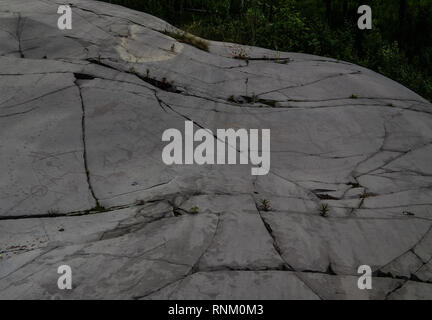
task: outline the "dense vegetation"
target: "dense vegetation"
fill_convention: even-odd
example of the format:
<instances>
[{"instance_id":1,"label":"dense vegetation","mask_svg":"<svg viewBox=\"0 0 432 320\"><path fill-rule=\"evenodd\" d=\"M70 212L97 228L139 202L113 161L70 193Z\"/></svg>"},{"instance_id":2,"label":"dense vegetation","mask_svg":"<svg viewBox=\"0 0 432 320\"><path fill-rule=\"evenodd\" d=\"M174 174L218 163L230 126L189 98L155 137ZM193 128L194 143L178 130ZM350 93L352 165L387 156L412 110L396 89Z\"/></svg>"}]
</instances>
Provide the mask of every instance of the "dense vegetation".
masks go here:
<instances>
[{"instance_id":1,"label":"dense vegetation","mask_svg":"<svg viewBox=\"0 0 432 320\"><path fill-rule=\"evenodd\" d=\"M379 72L405 85L426 98L432 101L432 0L270 0L104 0L108 2L119 4L155 15L181 28L204 38L260 46L282 51L302 52L331 57L359 64ZM361 31L357 27L358 14L356 9L363 4L371 5L373 13L373 29Z\"/></svg>"}]
</instances>

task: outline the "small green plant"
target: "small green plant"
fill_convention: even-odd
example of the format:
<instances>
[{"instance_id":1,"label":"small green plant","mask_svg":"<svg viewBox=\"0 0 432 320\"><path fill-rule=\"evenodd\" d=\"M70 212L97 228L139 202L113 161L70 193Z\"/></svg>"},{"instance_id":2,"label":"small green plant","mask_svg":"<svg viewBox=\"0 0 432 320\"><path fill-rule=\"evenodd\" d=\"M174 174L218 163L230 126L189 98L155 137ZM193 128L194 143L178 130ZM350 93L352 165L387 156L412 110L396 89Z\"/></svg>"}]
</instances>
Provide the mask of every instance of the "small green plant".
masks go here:
<instances>
[{"instance_id":1,"label":"small green plant","mask_svg":"<svg viewBox=\"0 0 432 320\"><path fill-rule=\"evenodd\" d=\"M259 101L259 99L257 95L253 92L252 95L251 99L253 104L254 104Z\"/></svg>"},{"instance_id":2,"label":"small green plant","mask_svg":"<svg viewBox=\"0 0 432 320\"><path fill-rule=\"evenodd\" d=\"M366 189L360 197L361 199L365 199L376 196L375 194L366 192Z\"/></svg>"},{"instance_id":3,"label":"small green plant","mask_svg":"<svg viewBox=\"0 0 432 320\"><path fill-rule=\"evenodd\" d=\"M173 215L176 217L182 216L185 212L184 210L177 207L173 207L172 212L173 210Z\"/></svg>"},{"instance_id":4,"label":"small green plant","mask_svg":"<svg viewBox=\"0 0 432 320\"><path fill-rule=\"evenodd\" d=\"M94 213L99 213L107 211L107 209L98 203L97 204L93 209L90 210Z\"/></svg>"},{"instance_id":5,"label":"small green plant","mask_svg":"<svg viewBox=\"0 0 432 320\"><path fill-rule=\"evenodd\" d=\"M263 200L260 200L261 208L259 208L263 211L267 212L271 210L270 201L265 199L261 199Z\"/></svg>"},{"instance_id":6,"label":"small green plant","mask_svg":"<svg viewBox=\"0 0 432 320\"><path fill-rule=\"evenodd\" d=\"M352 187L353 188L358 188L362 186L357 182L350 182L348 183L347 184L347 185Z\"/></svg>"},{"instance_id":7,"label":"small green plant","mask_svg":"<svg viewBox=\"0 0 432 320\"><path fill-rule=\"evenodd\" d=\"M134 68L135 67L130 67L129 69L129 73L136 74L136 72Z\"/></svg>"},{"instance_id":8,"label":"small green plant","mask_svg":"<svg viewBox=\"0 0 432 320\"><path fill-rule=\"evenodd\" d=\"M173 52L174 54L175 50L175 44L173 43L170 49L172 53Z\"/></svg>"},{"instance_id":9,"label":"small green plant","mask_svg":"<svg viewBox=\"0 0 432 320\"><path fill-rule=\"evenodd\" d=\"M415 213L413 213L409 211L404 211L403 214L407 216L415 216Z\"/></svg>"},{"instance_id":10,"label":"small green plant","mask_svg":"<svg viewBox=\"0 0 432 320\"><path fill-rule=\"evenodd\" d=\"M143 200L136 200L135 205L138 206L142 206L146 204L147 203Z\"/></svg>"},{"instance_id":11,"label":"small green plant","mask_svg":"<svg viewBox=\"0 0 432 320\"><path fill-rule=\"evenodd\" d=\"M197 206L195 206L193 207L188 211L192 214L198 214L199 212L199 207Z\"/></svg>"},{"instance_id":12,"label":"small green plant","mask_svg":"<svg viewBox=\"0 0 432 320\"><path fill-rule=\"evenodd\" d=\"M350 97L350 99L358 99L358 96L354 94L353 93Z\"/></svg>"},{"instance_id":13,"label":"small green plant","mask_svg":"<svg viewBox=\"0 0 432 320\"><path fill-rule=\"evenodd\" d=\"M149 78L150 78L150 71L147 67L146 72L146 77Z\"/></svg>"},{"instance_id":14,"label":"small green plant","mask_svg":"<svg viewBox=\"0 0 432 320\"><path fill-rule=\"evenodd\" d=\"M322 204L320 208L320 216L324 217L328 217L329 213L329 209L328 204Z\"/></svg>"},{"instance_id":15,"label":"small green plant","mask_svg":"<svg viewBox=\"0 0 432 320\"><path fill-rule=\"evenodd\" d=\"M230 102L231 102L235 103L236 101L234 95L230 95L232 96L229 96L227 100Z\"/></svg>"},{"instance_id":16,"label":"small green plant","mask_svg":"<svg viewBox=\"0 0 432 320\"><path fill-rule=\"evenodd\" d=\"M48 215L51 216L55 216L59 214L59 211L56 209L51 209L48 211Z\"/></svg>"}]
</instances>

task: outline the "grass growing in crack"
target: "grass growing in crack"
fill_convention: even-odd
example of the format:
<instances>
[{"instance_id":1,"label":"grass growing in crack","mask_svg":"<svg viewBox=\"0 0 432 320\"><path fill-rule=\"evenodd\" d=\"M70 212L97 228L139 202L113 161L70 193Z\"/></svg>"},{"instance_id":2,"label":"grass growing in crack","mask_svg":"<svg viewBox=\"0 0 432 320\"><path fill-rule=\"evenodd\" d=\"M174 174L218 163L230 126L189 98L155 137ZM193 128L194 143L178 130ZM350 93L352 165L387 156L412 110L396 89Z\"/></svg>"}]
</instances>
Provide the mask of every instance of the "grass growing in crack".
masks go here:
<instances>
[{"instance_id":1,"label":"grass growing in crack","mask_svg":"<svg viewBox=\"0 0 432 320\"><path fill-rule=\"evenodd\" d=\"M136 200L135 203L136 206L144 206L146 203L146 201L144 200Z\"/></svg>"},{"instance_id":2,"label":"grass growing in crack","mask_svg":"<svg viewBox=\"0 0 432 320\"><path fill-rule=\"evenodd\" d=\"M103 205L102 207L99 203L93 210L97 212L104 212L107 210Z\"/></svg>"},{"instance_id":3,"label":"grass growing in crack","mask_svg":"<svg viewBox=\"0 0 432 320\"><path fill-rule=\"evenodd\" d=\"M140 73L134 72L130 72L134 74L142 80L162 90L170 92L178 92L175 86L173 81L169 82L166 77L164 77L160 80L155 79L157 78L150 77L150 70L146 68L146 76L144 77L139 74Z\"/></svg>"},{"instance_id":4,"label":"grass growing in crack","mask_svg":"<svg viewBox=\"0 0 432 320\"><path fill-rule=\"evenodd\" d=\"M260 199L260 210L267 212L271 210L271 208L270 201L266 199L262 199L261 201Z\"/></svg>"},{"instance_id":5,"label":"grass growing in crack","mask_svg":"<svg viewBox=\"0 0 432 320\"><path fill-rule=\"evenodd\" d=\"M413 213L409 211L403 211L403 215L408 216L415 216L415 213Z\"/></svg>"},{"instance_id":6,"label":"grass growing in crack","mask_svg":"<svg viewBox=\"0 0 432 320\"><path fill-rule=\"evenodd\" d=\"M362 186L358 183L356 181L355 183L351 182L349 183L347 183L347 185L352 187L353 188L358 188Z\"/></svg>"},{"instance_id":7,"label":"grass growing in crack","mask_svg":"<svg viewBox=\"0 0 432 320\"><path fill-rule=\"evenodd\" d=\"M365 199L376 196L375 194L366 192L366 189L360 197L361 199Z\"/></svg>"},{"instance_id":8,"label":"grass growing in crack","mask_svg":"<svg viewBox=\"0 0 432 320\"><path fill-rule=\"evenodd\" d=\"M192 214L198 214L199 212L199 207L197 206L195 206L193 207L188 211Z\"/></svg>"},{"instance_id":9,"label":"grass growing in crack","mask_svg":"<svg viewBox=\"0 0 432 320\"><path fill-rule=\"evenodd\" d=\"M259 97L254 93L252 93L251 99L253 104L257 103L259 101Z\"/></svg>"},{"instance_id":10,"label":"grass growing in crack","mask_svg":"<svg viewBox=\"0 0 432 320\"><path fill-rule=\"evenodd\" d=\"M358 99L358 96L354 94L353 93L350 97L350 99Z\"/></svg>"},{"instance_id":11,"label":"grass growing in crack","mask_svg":"<svg viewBox=\"0 0 432 320\"><path fill-rule=\"evenodd\" d=\"M51 216L57 216L59 214L59 210L55 209L51 209L48 211L48 215Z\"/></svg>"},{"instance_id":12,"label":"grass growing in crack","mask_svg":"<svg viewBox=\"0 0 432 320\"><path fill-rule=\"evenodd\" d=\"M339 199L328 194L316 194L317 197L322 200L337 200Z\"/></svg>"},{"instance_id":13,"label":"grass growing in crack","mask_svg":"<svg viewBox=\"0 0 432 320\"><path fill-rule=\"evenodd\" d=\"M91 214L107 212L109 210L107 209L103 206L101 206L98 202L97 205L91 209L85 211L85 214Z\"/></svg>"},{"instance_id":14,"label":"grass growing in crack","mask_svg":"<svg viewBox=\"0 0 432 320\"><path fill-rule=\"evenodd\" d=\"M328 204L325 204L325 203L321 205L320 210L320 216L324 217L328 217L329 215L329 209Z\"/></svg>"},{"instance_id":15,"label":"grass growing in crack","mask_svg":"<svg viewBox=\"0 0 432 320\"><path fill-rule=\"evenodd\" d=\"M237 102L234 95L232 95L228 97L227 101L229 102L236 103Z\"/></svg>"},{"instance_id":16,"label":"grass growing in crack","mask_svg":"<svg viewBox=\"0 0 432 320\"><path fill-rule=\"evenodd\" d=\"M173 215L176 217L182 216L184 212L183 211L183 210L177 207L173 207L172 212L173 210Z\"/></svg>"},{"instance_id":17,"label":"grass growing in crack","mask_svg":"<svg viewBox=\"0 0 432 320\"><path fill-rule=\"evenodd\" d=\"M182 31L173 31L165 30L163 33L179 41L180 42L185 43L207 52L209 51L209 43L206 41L186 32ZM174 51L172 46L171 51Z\"/></svg>"}]
</instances>

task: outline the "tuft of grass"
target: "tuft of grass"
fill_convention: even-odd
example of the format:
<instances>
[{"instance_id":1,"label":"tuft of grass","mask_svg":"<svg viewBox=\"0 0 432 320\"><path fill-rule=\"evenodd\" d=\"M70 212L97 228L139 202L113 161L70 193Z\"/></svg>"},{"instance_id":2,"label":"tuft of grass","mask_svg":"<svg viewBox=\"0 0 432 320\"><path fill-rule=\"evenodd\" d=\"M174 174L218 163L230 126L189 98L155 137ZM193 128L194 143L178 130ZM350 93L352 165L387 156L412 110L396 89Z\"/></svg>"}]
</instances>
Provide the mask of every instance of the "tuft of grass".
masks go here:
<instances>
[{"instance_id":1,"label":"tuft of grass","mask_svg":"<svg viewBox=\"0 0 432 320\"><path fill-rule=\"evenodd\" d=\"M199 212L199 207L197 206L195 206L193 207L188 211L192 214L198 214Z\"/></svg>"},{"instance_id":2,"label":"tuft of grass","mask_svg":"<svg viewBox=\"0 0 432 320\"><path fill-rule=\"evenodd\" d=\"M142 206L146 204L146 201L142 200L136 200L135 205L138 206Z\"/></svg>"},{"instance_id":3,"label":"tuft of grass","mask_svg":"<svg viewBox=\"0 0 432 320\"><path fill-rule=\"evenodd\" d=\"M254 104L258 102L259 100L259 98L255 93L254 91L252 94L251 100L252 98L252 103Z\"/></svg>"},{"instance_id":4,"label":"tuft of grass","mask_svg":"<svg viewBox=\"0 0 432 320\"><path fill-rule=\"evenodd\" d=\"M184 210L181 209L177 207L173 207L172 212L173 210L173 215L176 217L182 216L184 214Z\"/></svg>"},{"instance_id":5,"label":"tuft of grass","mask_svg":"<svg viewBox=\"0 0 432 320\"><path fill-rule=\"evenodd\" d=\"M208 52L209 50L209 43L206 41L186 32L182 31L173 31L165 30L163 33L177 40L177 41L191 45L201 50Z\"/></svg>"},{"instance_id":6,"label":"tuft of grass","mask_svg":"<svg viewBox=\"0 0 432 320\"><path fill-rule=\"evenodd\" d=\"M353 93L350 97L350 99L358 99L358 96L354 94Z\"/></svg>"},{"instance_id":7,"label":"tuft of grass","mask_svg":"<svg viewBox=\"0 0 432 320\"><path fill-rule=\"evenodd\" d=\"M261 207L259 208L263 211L267 212L271 210L271 208L270 201L265 199L261 199L263 200L260 200Z\"/></svg>"},{"instance_id":8,"label":"tuft of grass","mask_svg":"<svg viewBox=\"0 0 432 320\"><path fill-rule=\"evenodd\" d=\"M135 67L130 67L129 69L129 73L136 74L136 72L134 68Z\"/></svg>"},{"instance_id":9,"label":"tuft of grass","mask_svg":"<svg viewBox=\"0 0 432 320\"><path fill-rule=\"evenodd\" d=\"M361 199L365 199L376 196L374 193L370 193L366 192L366 189L360 197Z\"/></svg>"},{"instance_id":10,"label":"tuft of grass","mask_svg":"<svg viewBox=\"0 0 432 320\"><path fill-rule=\"evenodd\" d=\"M51 216L55 216L59 214L59 210L55 209L51 209L48 211L48 215Z\"/></svg>"},{"instance_id":11,"label":"tuft of grass","mask_svg":"<svg viewBox=\"0 0 432 320\"><path fill-rule=\"evenodd\" d=\"M347 183L347 185L352 187L353 188L358 188L362 186L358 183L356 181L355 183L351 182L349 183Z\"/></svg>"},{"instance_id":12,"label":"tuft of grass","mask_svg":"<svg viewBox=\"0 0 432 320\"><path fill-rule=\"evenodd\" d=\"M329 209L328 204L322 204L320 208L320 216L324 217L328 217L329 215Z\"/></svg>"},{"instance_id":13,"label":"tuft of grass","mask_svg":"<svg viewBox=\"0 0 432 320\"><path fill-rule=\"evenodd\" d=\"M97 204L94 208L91 209L92 214L93 213L97 213L106 212L107 210L106 208L102 206L98 203Z\"/></svg>"},{"instance_id":14,"label":"tuft of grass","mask_svg":"<svg viewBox=\"0 0 432 320\"><path fill-rule=\"evenodd\" d=\"M407 216L415 216L415 213L413 213L409 211L404 211L403 214Z\"/></svg>"}]
</instances>

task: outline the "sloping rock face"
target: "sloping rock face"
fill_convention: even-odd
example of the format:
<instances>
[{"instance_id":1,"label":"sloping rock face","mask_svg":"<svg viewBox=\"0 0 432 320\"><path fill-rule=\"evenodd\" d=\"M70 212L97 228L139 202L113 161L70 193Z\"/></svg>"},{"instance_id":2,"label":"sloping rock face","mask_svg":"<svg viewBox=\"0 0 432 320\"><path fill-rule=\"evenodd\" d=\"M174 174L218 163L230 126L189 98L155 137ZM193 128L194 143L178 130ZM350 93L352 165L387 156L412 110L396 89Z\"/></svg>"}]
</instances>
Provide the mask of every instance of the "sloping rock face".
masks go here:
<instances>
[{"instance_id":1,"label":"sloping rock face","mask_svg":"<svg viewBox=\"0 0 432 320\"><path fill-rule=\"evenodd\" d=\"M310 55L278 52L226 43L209 42L209 53L177 41L162 32L176 29L153 16L100 2L72 0L73 30L60 31L57 26L59 0L0 0L0 188L0 299L30 298L219 299L432 299L432 105L406 88L374 72L352 64ZM251 176L249 165L167 166L162 162L162 133L170 127L183 131L185 120L193 120L198 128L271 129L271 169L267 176ZM373 271L373 290L358 290L358 266L369 265ZM72 268L73 290L58 290L58 266L68 265ZM320 216L320 206L329 205L328 217ZM268 200L271 208L261 206L262 199Z\"/></svg>"}]
</instances>

